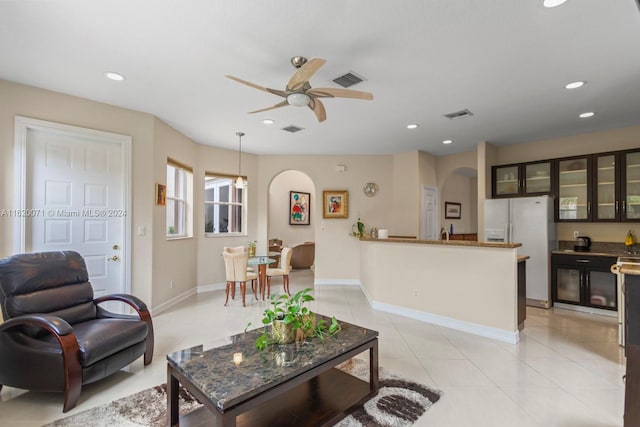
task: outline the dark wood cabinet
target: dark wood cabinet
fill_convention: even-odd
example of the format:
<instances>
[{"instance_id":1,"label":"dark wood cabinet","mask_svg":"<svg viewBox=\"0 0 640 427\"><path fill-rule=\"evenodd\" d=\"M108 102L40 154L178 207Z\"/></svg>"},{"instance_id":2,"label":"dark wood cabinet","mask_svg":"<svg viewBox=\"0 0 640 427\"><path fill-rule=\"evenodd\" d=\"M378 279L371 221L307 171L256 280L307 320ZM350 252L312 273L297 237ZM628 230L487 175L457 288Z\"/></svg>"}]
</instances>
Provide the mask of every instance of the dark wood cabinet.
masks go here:
<instances>
[{"instance_id":1,"label":"dark wood cabinet","mask_svg":"<svg viewBox=\"0 0 640 427\"><path fill-rule=\"evenodd\" d=\"M552 254L552 296L554 303L558 302L563 303L616 311L617 307L617 290L616 275L610 272L610 266L618 261L616 257L601 256Z\"/></svg>"},{"instance_id":2,"label":"dark wood cabinet","mask_svg":"<svg viewBox=\"0 0 640 427\"><path fill-rule=\"evenodd\" d=\"M516 197L546 195L551 194L553 190L553 162L550 160L497 166L492 167L492 193L494 198Z\"/></svg>"},{"instance_id":3,"label":"dark wood cabinet","mask_svg":"<svg viewBox=\"0 0 640 427\"><path fill-rule=\"evenodd\" d=\"M592 217L592 183L591 174L592 155L585 156L565 158L557 160L557 169L558 173L555 206L555 219L557 222L566 221L576 222L583 221L591 221Z\"/></svg>"},{"instance_id":4,"label":"dark wood cabinet","mask_svg":"<svg viewBox=\"0 0 640 427\"><path fill-rule=\"evenodd\" d=\"M532 162L492 166L492 198L522 197L541 195L554 195L554 214L556 222L640 222L640 149L593 154Z\"/></svg>"}]
</instances>

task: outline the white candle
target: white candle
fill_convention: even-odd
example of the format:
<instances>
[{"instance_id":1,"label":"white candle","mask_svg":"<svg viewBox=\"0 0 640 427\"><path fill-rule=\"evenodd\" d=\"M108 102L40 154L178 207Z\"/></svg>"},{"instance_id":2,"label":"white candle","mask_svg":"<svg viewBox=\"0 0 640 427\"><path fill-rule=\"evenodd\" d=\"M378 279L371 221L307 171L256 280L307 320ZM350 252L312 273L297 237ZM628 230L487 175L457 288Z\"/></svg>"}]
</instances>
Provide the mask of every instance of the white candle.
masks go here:
<instances>
[{"instance_id":1,"label":"white candle","mask_svg":"<svg viewBox=\"0 0 640 427\"><path fill-rule=\"evenodd\" d=\"M242 363L243 359L243 354L240 352L233 354L233 361L236 366L238 366Z\"/></svg>"}]
</instances>

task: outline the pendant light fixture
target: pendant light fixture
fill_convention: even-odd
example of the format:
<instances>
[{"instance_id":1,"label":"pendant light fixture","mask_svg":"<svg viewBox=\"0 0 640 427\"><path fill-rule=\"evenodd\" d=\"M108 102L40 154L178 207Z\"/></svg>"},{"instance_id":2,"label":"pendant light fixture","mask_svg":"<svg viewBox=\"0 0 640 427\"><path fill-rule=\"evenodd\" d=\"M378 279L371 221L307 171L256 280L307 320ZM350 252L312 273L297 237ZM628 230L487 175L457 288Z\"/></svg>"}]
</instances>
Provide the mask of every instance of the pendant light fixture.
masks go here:
<instances>
[{"instance_id":1,"label":"pendant light fixture","mask_svg":"<svg viewBox=\"0 0 640 427\"><path fill-rule=\"evenodd\" d=\"M242 145L242 138L245 134L242 132L236 132L236 134L239 138L239 146L238 175L235 182L235 187L239 189L243 189L245 187L245 183L244 179L241 174L241 167Z\"/></svg>"}]
</instances>

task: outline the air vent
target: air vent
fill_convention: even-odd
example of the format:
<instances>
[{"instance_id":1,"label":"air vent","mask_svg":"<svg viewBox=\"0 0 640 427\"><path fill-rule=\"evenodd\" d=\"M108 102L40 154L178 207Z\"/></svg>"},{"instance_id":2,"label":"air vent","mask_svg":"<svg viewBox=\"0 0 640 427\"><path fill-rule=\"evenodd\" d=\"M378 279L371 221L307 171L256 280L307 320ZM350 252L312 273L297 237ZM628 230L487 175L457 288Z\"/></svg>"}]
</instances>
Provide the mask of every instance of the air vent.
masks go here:
<instances>
[{"instance_id":1,"label":"air vent","mask_svg":"<svg viewBox=\"0 0 640 427\"><path fill-rule=\"evenodd\" d=\"M304 130L304 128L298 127L294 125L290 125L281 129L283 130L292 133L296 133L296 132Z\"/></svg>"},{"instance_id":2,"label":"air vent","mask_svg":"<svg viewBox=\"0 0 640 427\"><path fill-rule=\"evenodd\" d=\"M347 88L365 80L361 77L352 72L349 72L334 79L333 78L333 82L337 83L345 88Z\"/></svg>"},{"instance_id":3,"label":"air vent","mask_svg":"<svg viewBox=\"0 0 640 427\"><path fill-rule=\"evenodd\" d=\"M473 114L470 110L466 109L446 114L444 116L452 120L457 119L469 117L473 115Z\"/></svg>"}]
</instances>

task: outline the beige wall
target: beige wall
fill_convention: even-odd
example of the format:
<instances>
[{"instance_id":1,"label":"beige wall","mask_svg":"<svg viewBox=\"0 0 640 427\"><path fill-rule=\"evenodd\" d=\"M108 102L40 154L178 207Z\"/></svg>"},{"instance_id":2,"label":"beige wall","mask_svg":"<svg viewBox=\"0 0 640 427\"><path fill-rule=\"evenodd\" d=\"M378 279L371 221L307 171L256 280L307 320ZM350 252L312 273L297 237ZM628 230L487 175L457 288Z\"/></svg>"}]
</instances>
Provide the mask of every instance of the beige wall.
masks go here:
<instances>
[{"instance_id":1,"label":"beige wall","mask_svg":"<svg viewBox=\"0 0 640 427\"><path fill-rule=\"evenodd\" d=\"M267 236L268 224L268 196L270 184L274 176L293 167L308 176L314 184L316 193L312 205L311 223L315 230L316 254L315 279L317 283L358 282L360 277L358 257L358 240L350 235L352 226L360 217L368 229L372 226L394 230L400 229L400 225L394 222L389 207L393 202L394 193L393 156L381 155L370 156L260 156L256 191L258 199L258 219L257 234L260 239ZM348 217L344 219L324 219L322 213L322 190L348 190ZM366 182L375 182L379 188L378 195L369 198L363 194L362 187ZM337 172L335 167L339 164L346 165L346 172Z\"/></svg>"},{"instance_id":2,"label":"beige wall","mask_svg":"<svg viewBox=\"0 0 640 427\"><path fill-rule=\"evenodd\" d=\"M374 307L393 312L411 313L413 317L437 324L508 341L517 339L517 248L492 248L378 241L362 241L360 245L360 265L363 288ZM465 268L460 268L463 259Z\"/></svg>"},{"instance_id":3,"label":"beige wall","mask_svg":"<svg viewBox=\"0 0 640 427\"><path fill-rule=\"evenodd\" d=\"M441 190L441 207L440 212L441 224L449 230L450 225L453 225L454 233L475 233L477 230L477 178L474 176L469 176L453 173L448 178L445 182ZM461 219L445 219L445 202L453 202L461 204Z\"/></svg>"},{"instance_id":4,"label":"beige wall","mask_svg":"<svg viewBox=\"0 0 640 427\"><path fill-rule=\"evenodd\" d=\"M393 191L391 207L392 223L394 227L389 227L389 235L395 235L419 237L419 211L420 207L421 189L419 185L419 159L418 150L394 155L392 167L393 175Z\"/></svg>"},{"instance_id":5,"label":"beige wall","mask_svg":"<svg viewBox=\"0 0 640 427\"><path fill-rule=\"evenodd\" d=\"M174 239L168 240L166 236L166 210L164 206L153 205L153 251L152 264L153 284L152 307L156 307L191 290L196 282L197 260L197 237L200 233L188 238ZM167 158L170 158L197 171L198 145L157 118L154 118L154 160L153 165L155 182L165 184L167 175L166 168ZM193 206L201 206L202 200L202 191L196 191L193 195ZM203 234L205 228L195 224L197 229Z\"/></svg>"},{"instance_id":6,"label":"beige wall","mask_svg":"<svg viewBox=\"0 0 640 427\"><path fill-rule=\"evenodd\" d=\"M154 164L148 160L154 153L154 119L151 115L37 88L0 80L0 175L2 179L0 201L3 209L13 209L14 191L14 121L16 115L126 135L132 136L132 194L131 221L134 231L140 226L146 227L148 233L142 237L132 232L132 258L131 291L147 302L151 301L152 266L150 262L144 262L152 259L153 249L152 217L154 178ZM14 253L12 223L6 218L0 218L0 256L4 257Z\"/></svg>"}]
</instances>

